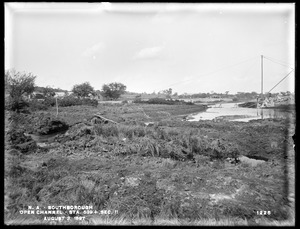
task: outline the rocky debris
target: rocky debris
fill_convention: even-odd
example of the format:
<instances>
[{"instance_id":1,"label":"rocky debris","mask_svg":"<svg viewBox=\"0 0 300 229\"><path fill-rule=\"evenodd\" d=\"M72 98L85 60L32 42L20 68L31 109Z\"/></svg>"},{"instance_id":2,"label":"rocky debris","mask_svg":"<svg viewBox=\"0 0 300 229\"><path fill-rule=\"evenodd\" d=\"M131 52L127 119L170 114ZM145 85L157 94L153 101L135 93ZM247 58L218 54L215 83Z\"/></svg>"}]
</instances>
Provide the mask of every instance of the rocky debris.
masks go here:
<instances>
[{"instance_id":1,"label":"rocky debris","mask_svg":"<svg viewBox=\"0 0 300 229\"><path fill-rule=\"evenodd\" d=\"M44 143L37 143L37 147L38 146L42 148L44 148L48 146L48 144Z\"/></svg>"},{"instance_id":2,"label":"rocky debris","mask_svg":"<svg viewBox=\"0 0 300 229\"><path fill-rule=\"evenodd\" d=\"M15 145L24 143L30 141L32 141L32 138L30 136L26 136L24 132L25 131L21 129L17 130L11 129L13 130L8 131L8 134L9 138L8 138L12 145Z\"/></svg>"},{"instance_id":3,"label":"rocky debris","mask_svg":"<svg viewBox=\"0 0 300 229\"><path fill-rule=\"evenodd\" d=\"M37 147L37 146L36 142L32 140L33 141L30 141L23 143L15 145L15 147L16 149L21 151L22 153L26 153L34 151Z\"/></svg>"},{"instance_id":4,"label":"rocky debris","mask_svg":"<svg viewBox=\"0 0 300 229\"><path fill-rule=\"evenodd\" d=\"M33 140L30 136L26 136L24 133L24 130L13 130L15 129L11 130L8 133L9 138L8 138L10 143L11 143L12 148L13 148L20 151L22 153L26 153L34 151L37 147L36 143Z\"/></svg>"},{"instance_id":5,"label":"rocky debris","mask_svg":"<svg viewBox=\"0 0 300 229\"><path fill-rule=\"evenodd\" d=\"M238 158L226 158L225 160L231 164L235 164L235 165L239 163L240 163L240 159Z\"/></svg>"}]
</instances>

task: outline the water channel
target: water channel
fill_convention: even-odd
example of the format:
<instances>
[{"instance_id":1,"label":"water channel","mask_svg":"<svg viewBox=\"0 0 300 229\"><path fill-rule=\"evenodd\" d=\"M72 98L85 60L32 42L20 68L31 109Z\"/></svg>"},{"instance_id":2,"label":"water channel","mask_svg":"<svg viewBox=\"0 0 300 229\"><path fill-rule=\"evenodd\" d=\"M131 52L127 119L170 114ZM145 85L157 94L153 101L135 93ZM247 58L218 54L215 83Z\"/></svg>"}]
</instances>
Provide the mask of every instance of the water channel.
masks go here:
<instances>
[{"instance_id":1,"label":"water channel","mask_svg":"<svg viewBox=\"0 0 300 229\"><path fill-rule=\"evenodd\" d=\"M291 118L293 114L291 111L286 111L278 109L266 108L250 108L238 107L238 103L222 103L216 104L208 108L205 112L201 112L190 116L188 121L210 120L225 119L229 121L234 121L247 122L251 120L263 119L272 118Z\"/></svg>"}]
</instances>

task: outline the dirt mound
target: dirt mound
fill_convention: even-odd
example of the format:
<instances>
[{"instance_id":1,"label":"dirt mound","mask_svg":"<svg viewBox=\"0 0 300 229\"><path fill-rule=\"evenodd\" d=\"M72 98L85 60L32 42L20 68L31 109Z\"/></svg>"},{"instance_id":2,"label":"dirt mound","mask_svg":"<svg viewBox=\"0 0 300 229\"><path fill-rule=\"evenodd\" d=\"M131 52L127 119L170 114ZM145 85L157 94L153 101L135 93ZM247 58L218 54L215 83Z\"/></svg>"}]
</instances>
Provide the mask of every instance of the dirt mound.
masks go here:
<instances>
[{"instance_id":1,"label":"dirt mound","mask_svg":"<svg viewBox=\"0 0 300 229\"><path fill-rule=\"evenodd\" d=\"M84 136L89 135L93 135L94 133L94 128L91 124L87 123L80 123L73 126L67 131L65 135L69 137L71 139L77 139Z\"/></svg>"},{"instance_id":2,"label":"dirt mound","mask_svg":"<svg viewBox=\"0 0 300 229\"><path fill-rule=\"evenodd\" d=\"M32 152L37 148L37 146L35 142L36 141L31 140L33 141L26 142L21 144L16 145L15 148L19 150L23 153L27 153Z\"/></svg>"},{"instance_id":3,"label":"dirt mound","mask_svg":"<svg viewBox=\"0 0 300 229\"><path fill-rule=\"evenodd\" d=\"M24 153L33 152L37 147L36 143L33 140L30 136L26 136L24 133L24 130L17 130L13 129L9 131L7 133L9 137L8 138L10 143L12 147L13 148L18 150L22 152L20 153Z\"/></svg>"},{"instance_id":4,"label":"dirt mound","mask_svg":"<svg viewBox=\"0 0 300 229\"><path fill-rule=\"evenodd\" d=\"M29 136L25 136L24 131L25 130L20 129L18 130L13 129L9 130L7 134L8 134L9 138L8 136L9 142L13 145L15 145L20 144L31 141L33 139Z\"/></svg>"},{"instance_id":5,"label":"dirt mound","mask_svg":"<svg viewBox=\"0 0 300 229\"><path fill-rule=\"evenodd\" d=\"M55 118L47 117L42 117L37 123L34 128L35 132L35 134L44 135L46 135L61 132L67 130L69 127L66 123L62 121Z\"/></svg>"}]
</instances>

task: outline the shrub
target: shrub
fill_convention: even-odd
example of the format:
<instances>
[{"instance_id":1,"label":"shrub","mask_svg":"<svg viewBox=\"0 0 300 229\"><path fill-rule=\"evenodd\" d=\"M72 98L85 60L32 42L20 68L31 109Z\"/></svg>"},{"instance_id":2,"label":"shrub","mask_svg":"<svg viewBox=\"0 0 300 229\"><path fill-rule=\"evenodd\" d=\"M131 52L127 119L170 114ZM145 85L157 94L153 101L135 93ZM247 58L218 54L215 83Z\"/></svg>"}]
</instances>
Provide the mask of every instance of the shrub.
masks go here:
<instances>
[{"instance_id":1,"label":"shrub","mask_svg":"<svg viewBox=\"0 0 300 229\"><path fill-rule=\"evenodd\" d=\"M19 112L24 110L28 108L29 107L29 103L23 100L24 99L17 98L17 99L9 97L5 102L5 109L11 111L15 111Z\"/></svg>"},{"instance_id":2,"label":"shrub","mask_svg":"<svg viewBox=\"0 0 300 229\"><path fill-rule=\"evenodd\" d=\"M33 100L29 102L29 107L31 111L43 110L47 110L50 106L44 101Z\"/></svg>"},{"instance_id":3,"label":"shrub","mask_svg":"<svg viewBox=\"0 0 300 229\"><path fill-rule=\"evenodd\" d=\"M55 106L56 105L56 101L55 98L51 97L46 97L48 98L45 98L44 102L43 100L44 104L45 104L49 106Z\"/></svg>"},{"instance_id":4,"label":"shrub","mask_svg":"<svg viewBox=\"0 0 300 229\"><path fill-rule=\"evenodd\" d=\"M84 98L81 105L88 105L97 107L98 105L98 100L94 99L90 99L86 98L85 100Z\"/></svg>"},{"instance_id":5,"label":"shrub","mask_svg":"<svg viewBox=\"0 0 300 229\"><path fill-rule=\"evenodd\" d=\"M95 99L85 98L83 99L77 98L73 96L64 96L66 97L59 98L57 99L58 105L58 106L63 107L73 106L80 105L96 106L98 105L98 101ZM56 106L56 99L54 98L46 98L44 102L46 105L51 106Z\"/></svg>"},{"instance_id":6,"label":"shrub","mask_svg":"<svg viewBox=\"0 0 300 229\"><path fill-rule=\"evenodd\" d=\"M65 96L67 97L64 97L60 99L58 99L58 105L64 107L77 105L81 105L80 99L70 96Z\"/></svg>"}]
</instances>

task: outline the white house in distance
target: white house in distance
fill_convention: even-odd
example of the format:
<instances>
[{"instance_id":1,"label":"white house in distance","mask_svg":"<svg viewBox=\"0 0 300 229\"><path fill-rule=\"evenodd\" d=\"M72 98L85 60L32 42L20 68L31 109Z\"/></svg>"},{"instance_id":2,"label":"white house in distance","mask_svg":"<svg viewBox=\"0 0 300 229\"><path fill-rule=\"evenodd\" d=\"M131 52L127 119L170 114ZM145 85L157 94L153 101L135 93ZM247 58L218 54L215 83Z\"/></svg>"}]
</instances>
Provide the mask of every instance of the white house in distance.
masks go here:
<instances>
[{"instance_id":1,"label":"white house in distance","mask_svg":"<svg viewBox=\"0 0 300 229\"><path fill-rule=\"evenodd\" d=\"M55 92L55 96L53 97L62 97L70 95L74 92L71 91L66 91L68 92Z\"/></svg>"},{"instance_id":2,"label":"white house in distance","mask_svg":"<svg viewBox=\"0 0 300 229\"><path fill-rule=\"evenodd\" d=\"M25 93L24 97L27 101L28 100L36 99L41 101L45 99L45 97L42 92L38 91L35 91L29 95L26 95ZM62 98L66 96L72 95L74 93L71 91L55 91L54 99L55 98ZM95 100L103 101L104 99L104 97L99 93L101 92L97 92L96 95L89 94L89 96L87 98L97 99ZM5 96L8 97L9 95L10 94L6 93Z\"/></svg>"},{"instance_id":3,"label":"white house in distance","mask_svg":"<svg viewBox=\"0 0 300 229\"><path fill-rule=\"evenodd\" d=\"M44 99L44 97L43 93L35 91L33 92L28 96L26 96L26 98L31 99L37 98L39 100L40 99Z\"/></svg>"}]
</instances>

